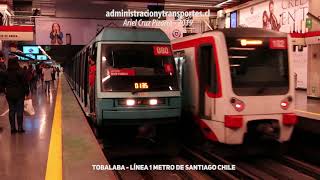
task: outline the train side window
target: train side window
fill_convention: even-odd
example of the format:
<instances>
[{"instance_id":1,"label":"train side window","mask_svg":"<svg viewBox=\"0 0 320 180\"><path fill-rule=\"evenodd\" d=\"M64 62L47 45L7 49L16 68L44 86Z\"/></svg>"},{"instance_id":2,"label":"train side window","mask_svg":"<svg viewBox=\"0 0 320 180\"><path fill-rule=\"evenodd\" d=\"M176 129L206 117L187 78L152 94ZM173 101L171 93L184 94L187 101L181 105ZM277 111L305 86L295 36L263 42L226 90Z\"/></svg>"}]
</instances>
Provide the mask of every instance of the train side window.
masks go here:
<instances>
[{"instance_id":1,"label":"train side window","mask_svg":"<svg viewBox=\"0 0 320 180\"><path fill-rule=\"evenodd\" d=\"M200 47L200 60L203 61L203 69L199 69L202 71L203 75L203 82L205 82L206 89L210 92L213 93L217 93L218 91L218 86L216 70L216 65L215 60L213 54L213 49L211 45L205 45Z\"/></svg>"}]
</instances>

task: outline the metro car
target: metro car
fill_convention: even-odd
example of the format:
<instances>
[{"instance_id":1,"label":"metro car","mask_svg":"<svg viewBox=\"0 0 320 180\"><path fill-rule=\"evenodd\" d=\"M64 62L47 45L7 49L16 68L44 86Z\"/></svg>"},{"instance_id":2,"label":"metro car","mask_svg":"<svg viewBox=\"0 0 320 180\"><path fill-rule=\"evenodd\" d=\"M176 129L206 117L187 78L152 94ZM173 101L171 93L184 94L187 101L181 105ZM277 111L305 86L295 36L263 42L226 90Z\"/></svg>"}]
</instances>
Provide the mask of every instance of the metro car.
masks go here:
<instances>
[{"instance_id":1,"label":"metro car","mask_svg":"<svg viewBox=\"0 0 320 180\"><path fill-rule=\"evenodd\" d=\"M293 65L290 59L291 53L287 50L291 45L287 34L273 31L255 28L236 28L230 29L216 30L185 37L171 41L182 90L183 112L192 116L204 136L208 140L218 142L225 144L243 144L246 140L261 139L269 139L280 142L284 142L289 140L297 120L294 110L295 105L294 94L294 80Z\"/></svg>"},{"instance_id":2,"label":"metro car","mask_svg":"<svg viewBox=\"0 0 320 180\"><path fill-rule=\"evenodd\" d=\"M145 28L108 28L103 29L99 34L72 59L71 63L66 65L67 76L83 109L87 115L91 114L90 109L88 74L89 69L88 60L88 55L94 55L96 62L95 99L94 98L95 106L94 130L97 135L103 131L103 127L110 126L143 126L147 124L148 126L165 125L169 126L177 122L180 116L181 106L181 99L177 76L170 41L166 34L161 29Z\"/></svg>"}]
</instances>

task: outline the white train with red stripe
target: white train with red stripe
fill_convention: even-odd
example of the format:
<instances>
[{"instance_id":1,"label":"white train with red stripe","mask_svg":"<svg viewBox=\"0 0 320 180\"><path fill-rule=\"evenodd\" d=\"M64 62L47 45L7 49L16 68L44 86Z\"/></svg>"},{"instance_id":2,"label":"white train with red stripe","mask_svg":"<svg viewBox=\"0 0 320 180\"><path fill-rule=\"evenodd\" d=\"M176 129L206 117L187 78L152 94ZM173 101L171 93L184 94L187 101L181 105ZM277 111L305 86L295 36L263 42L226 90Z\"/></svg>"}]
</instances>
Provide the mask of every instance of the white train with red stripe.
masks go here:
<instances>
[{"instance_id":1,"label":"white train with red stripe","mask_svg":"<svg viewBox=\"0 0 320 180\"><path fill-rule=\"evenodd\" d=\"M245 140L270 138L282 142L289 140L297 120L294 110L294 84L293 63L289 60L291 53L287 50L291 45L286 34L267 30L252 28L237 28L212 31L182 38L173 41L172 45L179 74L180 84L182 88L183 102L183 108L184 112L190 112L200 127L205 137L210 140L228 144L242 144Z\"/></svg>"}]
</instances>

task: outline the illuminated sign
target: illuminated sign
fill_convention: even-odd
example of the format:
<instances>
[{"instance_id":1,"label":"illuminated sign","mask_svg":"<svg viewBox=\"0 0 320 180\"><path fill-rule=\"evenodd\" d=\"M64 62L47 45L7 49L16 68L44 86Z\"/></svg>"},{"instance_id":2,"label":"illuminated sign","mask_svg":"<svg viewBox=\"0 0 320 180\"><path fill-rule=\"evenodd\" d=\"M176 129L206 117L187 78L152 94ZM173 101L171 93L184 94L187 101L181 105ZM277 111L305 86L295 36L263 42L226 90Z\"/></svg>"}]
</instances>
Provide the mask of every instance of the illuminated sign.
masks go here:
<instances>
[{"instance_id":1,"label":"illuminated sign","mask_svg":"<svg viewBox=\"0 0 320 180\"><path fill-rule=\"evenodd\" d=\"M32 54L26 54L24 55L28 57L18 56L19 61L20 60L31 60L36 58L36 56ZM33 59L26 58L29 57Z\"/></svg>"},{"instance_id":2,"label":"illuminated sign","mask_svg":"<svg viewBox=\"0 0 320 180\"><path fill-rule=\"evenodd\" d=\"M170 56L172 55L171 51L170 46L153 46L154 54L156 56Z\"/></svg>"},{"instance_id":3,"label":"illuminated sign","mask_svg":"<svg viewBox=\"0 0 320 180\"><path fill-rule=\"evenodd\" d=\"M287 39L285 38L270 38L269 45L270 49L287 49Z\"/></svg>"},{"instance_id":4,"label":"illuminated sign","mask_svg":"<svg viewBox=\"0 0 320 180\"><path fill-rule=\"evenodd\" d=\"M134 76L135 74L135 70L133 69L113 69L109 70L110 77L111 76Z\"/></svg>"},{"instance_id":5,"label":"illuminated sign","mask_svg":"<svg viewBox=\"0 0 320 180\"><path fill-rule=\"evenodd\" d=\"M48 57L45 55L37 55L37 60L48 60Z\"/></svg>"},{"instance_id":6,"label":"illuminated sign","mask_svg":"<svg viewBox=\"0 0 320 180\"><path fill-rule=\"evenodd\" d=\"M33 59L36 59L36 56L32 54L26 54L24 55Z\"/></svg>"},{"instance_id":7,"label":"illuminated sign","mask_svg":"<svg viewBox=\"0 0 320 180\"><path fill-rule=\"evenodd\" d=\"M18 59L21 60L29 60L29 59L25 57L19 56Z\"/></svg>"},{"instance_id":8,"label":"illuminated sign","mask_svg":"<svg viewBox=\"0 0 320 180\"><path fill-rule=\"evenodd\" d=\"M148 89L149 87L148 83L144 82L140 82L142 83L134 83L135 89Z\"/></svg>"},{"instance_id":9,"label":"illuminated sign","mask_svg":"<svg viewBox=\"0 0 320 180\"><path fill-rule=\"evenodd\" d=\"M23 46L23 53L28 54L39 54L39 47L37 46Z\"/></svg>"}]
</instances>

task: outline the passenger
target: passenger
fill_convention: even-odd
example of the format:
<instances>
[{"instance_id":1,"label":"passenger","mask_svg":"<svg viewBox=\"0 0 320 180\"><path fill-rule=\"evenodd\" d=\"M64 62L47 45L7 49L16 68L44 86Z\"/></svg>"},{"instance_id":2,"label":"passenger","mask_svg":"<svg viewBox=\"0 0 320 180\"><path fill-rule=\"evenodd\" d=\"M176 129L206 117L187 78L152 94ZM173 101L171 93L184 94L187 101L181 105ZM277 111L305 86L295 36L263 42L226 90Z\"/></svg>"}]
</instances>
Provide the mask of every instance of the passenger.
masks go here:
<instances>
[{"instance_id":1,"label":"passenger","mask_svg":"<svg viewBox=\"0 0 320 180\"><path fill-rule=\"evenodd\" d=\"M43 75L43 79L45 82L45 92L48 93L46 92L50 93L50 83L52 80L52 67L51 69L49 65L45 65L45 66L42 71Z\"/></svg>"},{"instance_id":2,"label":"passenger","mask_svg":"<svg viewBox=\"0 0 320 180\"><path fill-rule=\"evenodd\" d=\"M17 118L18 132L22 133L25 132L23 128L23 120L24 102L24 98L26 94L29 94L27 84L25 80L25 75L21 69L17 60L17 58L13 58L15 59L9 59L8 64L8 69L6 73L5 74L5 86L6 98L8 102L9 106L9 117L11 129L11 133L17 133L15 120L17 116Z\"/></svg>"},{"instance_id":3,"label":"passenger","mask_svg":"<svg viewBox=\"0 0 320 180\"><path fill-rule=\"evenodd\" d=\"M90 114L91 116L95 116L95 95L94 91L95 87L96 69L96 64L95 59L91 54L89 57L89 85L90 89L89 90L90 106Z\"/></svg>"},{"instance_id":4,"label":"passenger","mask_svg":"<svg viewBox=\"0 0 320 180\"><path fill-rule=\"evenodd\" d=\"M43 88L43 83L44 79L43 74L43 65L40 65L39 68L38 72L39 78L40 82L41 80L42 90Z\"/></svg>"},{"instance_id":5,"label":"passenger","mask_svg":"<svg viewBox=\"0 0 320 180\"><path fill-rule=\"evenodd\" d=\"M25 75L26 79L27 83L28 83L30 92L32 92L32 91L34 87L33 83L35 82L33 82L34 78L34 74L32 65L29 65L28 69L24 71L26 71L26 77ZM24 69L26 68L25 66Z\"/></svg>"},{"instance_id":6,"label":"passenger","mask_svg":"<svg viewBox=\"0 0 320 180\"><path fill-rule=\"evenodd\" d=\"M52 69L52 75L51 73L52 79L53 87L55 87L55 83L56 77L55 79L56 75L56 71L54 67L50 68Z\"/></svg>"},{"instance_id":7,"label":"passenger","mask_svg":"<svg viewBox=\"0 0 320 180\"><path fill-rule=\"evenodd\" d=\"M56 67L57 77L58 78L59 78L60 72L60 71L59 67Z\"/></svg>"},{"instance_id":8,"label":"passenger","mask_svg":"<svg viewBox=\"0 0 320 180\"><path fill-rule=\"evenodd\" d=\"M6 71L6 67L4 57L0 55L0 94L4 93L4 74Z\"/></svg>"}]
</instances>

